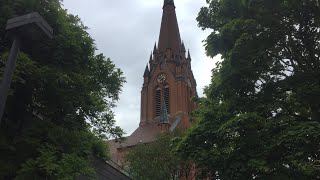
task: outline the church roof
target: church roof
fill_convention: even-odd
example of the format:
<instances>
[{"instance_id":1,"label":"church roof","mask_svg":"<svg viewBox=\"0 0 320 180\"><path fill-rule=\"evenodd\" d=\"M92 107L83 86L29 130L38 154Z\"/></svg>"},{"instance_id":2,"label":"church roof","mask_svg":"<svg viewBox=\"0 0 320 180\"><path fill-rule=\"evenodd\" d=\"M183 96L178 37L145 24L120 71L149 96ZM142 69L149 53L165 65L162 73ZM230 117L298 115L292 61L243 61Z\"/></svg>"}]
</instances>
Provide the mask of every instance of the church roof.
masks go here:
<instances>
[{"instance_id":1,"label":"church roof","mask_svg":"<svg viewBox=\"0 0 320 180\"><path fill-rule=\"evenodd\" d=\"M120 143L115 140L112 140L108 141L108 145L109 144L111 149L111 153L112 157L111 158L112 160L116 160L117 159L116 154L117 156L117 150L118 148L127 147L131 147L141 143L150 143L154 141L155 141L157 134L158 136L159 130L158 125L154 123L155 124L149 124L145 126L139 127L133 132L130 136L126 137L124 141Z\"/></svg>"},{"instance_id":2,"label":"church roof","mask_svg":"<svg viewBox=\"0 0 320 180\"><path fill-rule=\"evenodd\" d=\"M159 132L159 128L157 123L152 123L142 126L138 127L129 137L128 136L123 144L122 142L122 146L129 147L134 146L140 143L144 143L142 144L153 142Z\"/></svg>"},{"instance_id":3,"label":"church roof","mask_svg":"<svg viewBox=\"0 0 320 180\"><path fill-rule=\"evenodd\" d=\"M157 136L160 132L159 133L159 128L157 123L151 123L143 126L139 126L130 136L126 137L124 141L122 142L121 143L114 140L107 141L110 146L111 150L111 155L112 155L111 159L115 161L117 159L116 154L117 156L117 149L119 148L126 147L130 147L135 146L139 144L147 144L152 142L155 141Z\"/></svg>"},{"instance_id":4,"label":"church roof","mask_svg":"<svg viewBox=\"0 0 320 180\"><path fill-rule=\"evenodd\" d=\"M142 126L139 126L131 135L127 137L121 142L119 142L115 140L111 140L107 142L110 146L111 152L111 157L112 161L116 162L118 149L124 148L128 148L133 147L139 144L146 144L154 142L159 134L161 133L159 130L159 123L155 122L151 123L149 123ZM179 127L184 129L188 128L186 126L191 127L185 123L190 121L189 118L186 113L178 113L177 115L169 118L169 122L171 125L169 131L170 129L170 133Z\"/></svg>"},{"instance_id":5,"label":"church roof","mask_svg":"<svg viewBox=\"0 0 320 180\"><path fill-rule=\"evenodd\" d=\"M139 126L130 136L126 137L124 141L120 143L116 143L120 145L117 146L117 148L124 147L129 147L134 146L140 143L146 144L154 141L159 133L160 133L159 128L159 123L157 122L152 122L154 123L149 123L142 126ZM172 131L177 128L178 124L181 122L183 114L179 114L176 116L168 118L168 123L172 124L170 131ZM109 142L113 143L111 141L115 142L115 140L112 140Z\"/></svg>"}]
</instances>

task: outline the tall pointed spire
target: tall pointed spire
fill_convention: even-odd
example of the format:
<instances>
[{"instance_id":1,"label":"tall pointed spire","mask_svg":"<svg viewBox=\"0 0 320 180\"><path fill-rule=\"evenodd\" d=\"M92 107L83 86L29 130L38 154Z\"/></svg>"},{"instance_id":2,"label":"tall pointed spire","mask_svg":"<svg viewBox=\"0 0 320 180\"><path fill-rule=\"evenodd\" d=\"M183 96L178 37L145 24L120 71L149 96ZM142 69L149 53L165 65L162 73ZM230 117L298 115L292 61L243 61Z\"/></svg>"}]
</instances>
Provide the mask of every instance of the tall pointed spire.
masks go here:
<instances>
[{"instance_id":1,"label":"tall pointed spire","mask_svg":"<svg viewBox=\"0 0 320 180\"><path fill-rule=\"evenodd\" d=\"M158 51L160 52L164 52L168 48L169 48L174 52L178 53L180 50L181 43L181 39L176 15L175 8L173 0L164 0L163 12L161 25L159 38Z\"/></svg>"}]
</instances>

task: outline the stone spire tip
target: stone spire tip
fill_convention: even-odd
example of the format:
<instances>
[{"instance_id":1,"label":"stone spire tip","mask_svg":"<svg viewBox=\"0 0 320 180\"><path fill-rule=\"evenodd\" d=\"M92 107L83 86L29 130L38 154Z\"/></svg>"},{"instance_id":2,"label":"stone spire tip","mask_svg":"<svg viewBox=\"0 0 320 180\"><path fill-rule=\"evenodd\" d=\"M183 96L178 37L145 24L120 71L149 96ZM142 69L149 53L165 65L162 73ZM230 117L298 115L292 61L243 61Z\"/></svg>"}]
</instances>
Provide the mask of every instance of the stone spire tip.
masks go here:
<instances>
[{"instance_id":1,"label":"stone spire tip","mask_svg":"<svg viewBox=\"0 0 320 180\"><path fill-rule=\"evenodd\" d=\"M150 73L149 68L147 63L146 68L144 73L144 77L148 77Z\"/></svg>"},{"instance_id":2,"label":"stone spire tip","mask_svg":"<svg viewBox=\"0 0 320 180\"><path fill-rule=\"evenodd\" d=\"M174 0L164 0L164 6L169 5L173 5L174 7Z\"/></svg>"},{"instance_id":3,"label":"stone spire tip","mask_svg":"<svg viewBox=\"0 0 320 180\"><path fill-rule=\"evenodd\" d=\"M183 40L181 44L182 47L181 48L182 52L186 52L185 46Z\"/></svg>"}]
</instances>

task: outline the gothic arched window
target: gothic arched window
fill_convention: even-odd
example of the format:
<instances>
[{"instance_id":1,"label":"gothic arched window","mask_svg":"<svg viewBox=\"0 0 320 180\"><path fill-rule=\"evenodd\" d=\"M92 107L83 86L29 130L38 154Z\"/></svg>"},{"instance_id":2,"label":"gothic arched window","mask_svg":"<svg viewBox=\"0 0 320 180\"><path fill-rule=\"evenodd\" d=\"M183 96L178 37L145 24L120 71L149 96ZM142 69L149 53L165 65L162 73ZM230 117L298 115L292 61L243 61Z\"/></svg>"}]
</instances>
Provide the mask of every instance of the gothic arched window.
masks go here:
<instances>
[{"instance_id":1,"label":"gothic arched window","mask_svg":"<svg viewBox=\"0 0 320 180\"><path fill-rule=\"evenodd\" d=\"M161 111L161 90L162 89L158 88L156 90L156 98L155 96L156 104L156 116L159 116Z\"/></svg>"},{"instance_id":2,"label":"gothic arched window","mask_svg":"<svg viewBox=\"0 0 320 180\"><path fill-rule=\"evenodd\" d=\"M164 99L166 106L168 114L170 114L170 92L169 85L166 85L164 88Z\"/></svg>"}]
</instances>

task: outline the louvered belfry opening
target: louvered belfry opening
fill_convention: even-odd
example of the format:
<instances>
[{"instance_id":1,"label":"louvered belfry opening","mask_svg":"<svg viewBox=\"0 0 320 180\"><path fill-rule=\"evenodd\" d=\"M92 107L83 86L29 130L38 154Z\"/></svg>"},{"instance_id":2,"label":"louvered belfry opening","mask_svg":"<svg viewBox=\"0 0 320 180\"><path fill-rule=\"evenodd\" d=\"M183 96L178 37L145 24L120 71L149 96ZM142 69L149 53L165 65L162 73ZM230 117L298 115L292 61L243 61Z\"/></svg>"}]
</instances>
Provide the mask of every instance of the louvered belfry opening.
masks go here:
<instances>
[{"instance_id":1,"label":"louvered belfry opening","mask_svg":"<svg viewBox=\"0 0 320 180\"><path fill-rule=\"evenodd\" d=\"M170 92L169 85L166 85L164 88L164 98L168 114L170 114Z\"/></svg>"},{"instance_id":2,"label":"louvered belfry opening","mask_svg":"<svg viewBox=\"0 0 320 180\"><path fill-rule=\"evenodd\" d=\"M156 98L155 96L156 100L156 116L159 116L161 112L161 90L162 89L158 88L156 90Z\"/></svg>"}]
</instances>

